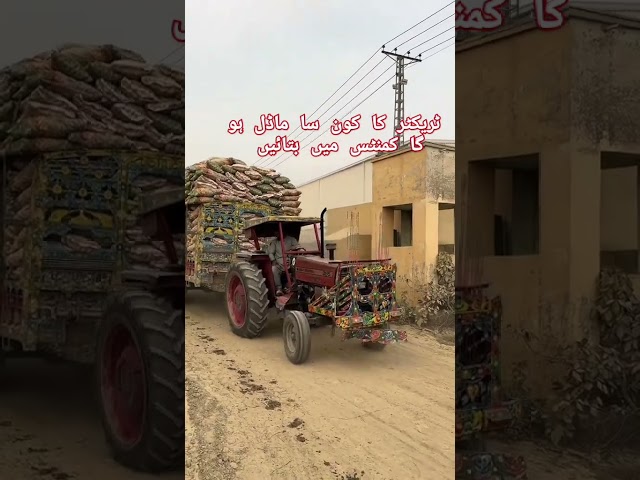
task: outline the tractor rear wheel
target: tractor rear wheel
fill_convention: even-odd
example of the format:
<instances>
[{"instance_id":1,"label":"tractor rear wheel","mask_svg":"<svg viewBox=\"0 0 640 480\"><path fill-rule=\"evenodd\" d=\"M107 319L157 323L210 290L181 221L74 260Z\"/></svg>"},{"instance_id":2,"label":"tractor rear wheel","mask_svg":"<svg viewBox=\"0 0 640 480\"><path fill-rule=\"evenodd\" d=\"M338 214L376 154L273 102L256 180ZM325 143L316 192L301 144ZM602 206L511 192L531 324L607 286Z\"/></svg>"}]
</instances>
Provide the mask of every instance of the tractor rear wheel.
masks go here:
<instances>
[{"instance_id":1,"label":"tractor rear wheel","mask_svg":"<svg viewBox=\"0 0 640 480\"><path fill-rule=\"evenodd\" d=\"M178 468L184 464L184 419L185 357L184 312L173 308L170 304L146 291L129 291L118 297L109 307L98 331L96 372L103 425L107 441L116 460L127 467L144 471L156 472Z\"/></svg>"},{"instance_id":2,"label":"tractor rear wheel","mask_svg":"<svg viewBox=\"0 0 640 480\"><path fill-rule=\"evenodd\" d=\"M259 268L254 264L244 261L240 261L233 265L226 276L225 288L228 318L233 333L244 338L254 338L260 336L267 324L267 317L269 305L268 291L265 280Z\"/></svg>"},{"instance_id":3,"label":"tractor rear wheel","mask_svg":"<svg viewBox=\"0 0 640 480\"><path fill-rule=\"evenodd\" d=\"M286 312L283 324L283 337L286 356L293 364L303 364L308 358L310 353L311 343L311 334L308 320L303 312L290 310Z\"/></svg>"}]
</instances>

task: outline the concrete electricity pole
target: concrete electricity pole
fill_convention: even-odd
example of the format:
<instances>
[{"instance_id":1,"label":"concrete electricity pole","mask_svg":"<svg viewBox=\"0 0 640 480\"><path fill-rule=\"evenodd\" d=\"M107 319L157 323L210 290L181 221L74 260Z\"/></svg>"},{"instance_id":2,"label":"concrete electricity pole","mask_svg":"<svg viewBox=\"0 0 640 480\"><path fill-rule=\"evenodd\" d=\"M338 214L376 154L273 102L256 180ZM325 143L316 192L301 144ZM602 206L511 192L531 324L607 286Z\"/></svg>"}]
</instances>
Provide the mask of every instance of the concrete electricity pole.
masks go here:
<instances>
[{"instance_id":1,"label":"concrete electricity pole","mask_svg":"<svg viewBox=\"0 0 640 480\"><path fill-rule=\"evenodd\" d=\"M395 95L394 118L394 136L397 136L397 131L401 126L401 122L404 118L404 87L408 82L404 75L405 67L413 63L421 62L420 55L416 58L409 56L410 52L405 55L401 55L397 53L397 48L392 52L386 51L384 45L382 48L382 53L393 59L396 64L396 81L392 88L396 91ZM404 133L400 135L399 142L399 146L404 143Z\"/></svg>"}]
</instances>

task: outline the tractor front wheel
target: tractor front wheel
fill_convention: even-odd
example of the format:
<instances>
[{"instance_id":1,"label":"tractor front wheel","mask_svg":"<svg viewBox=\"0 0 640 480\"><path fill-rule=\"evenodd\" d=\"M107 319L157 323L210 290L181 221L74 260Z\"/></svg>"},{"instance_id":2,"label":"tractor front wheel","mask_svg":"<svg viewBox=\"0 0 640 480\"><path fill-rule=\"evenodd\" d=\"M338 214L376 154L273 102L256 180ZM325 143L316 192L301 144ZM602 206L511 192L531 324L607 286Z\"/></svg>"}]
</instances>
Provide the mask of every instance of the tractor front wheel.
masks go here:
<instances>
[{"instance_id":1,"label":"tractor front wheel","mask_svg":"<svg viewBox=\"0 0 640 480\"><path fill-rule=\"evenodd\" d=\"M119 296L109 307L98 332L96 373L103 425L107 441L116 460L127 467L144 471L157 472L178 468L184 464L184 418L185 356L184 315L182 311L173 309L170 304L146 291L130 291Z\"/></svg>"},{"instance_id":2,"label":"tractor front wheel","mask_svg":"<svg viewBox=\"0 0 640 480\"><path fill-rule=\"evenodd\" d=\"M287 357L292 364L303 364L308 358L310 353L311 343L311 334L308 320L302 311L287 311L284 318L283 329L283 336L285 351Z\"/></svg>"},{"instance_id":3,"label":"tractor front wheel","mask_svg":"<svg viewBox=\"0 0 640 480\"><path fill-rule=\"evenodd\" d=\"M265 280L259 268L254 264L244 261L240 261L233 265L226 276L226 299L229 322L233 333L244 338L254 338L260 336L267 324L267 316L269 305L268 291Z\"/></svg>"}]
</instances>

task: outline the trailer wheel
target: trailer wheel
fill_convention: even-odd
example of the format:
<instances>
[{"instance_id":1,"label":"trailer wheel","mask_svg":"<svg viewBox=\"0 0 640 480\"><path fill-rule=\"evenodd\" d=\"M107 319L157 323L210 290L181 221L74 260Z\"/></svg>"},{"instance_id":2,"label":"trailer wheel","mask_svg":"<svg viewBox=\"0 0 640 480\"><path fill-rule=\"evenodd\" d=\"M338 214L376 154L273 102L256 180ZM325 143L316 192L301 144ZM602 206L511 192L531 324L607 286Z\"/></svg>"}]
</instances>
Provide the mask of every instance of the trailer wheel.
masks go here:
<instances>
[{"instance_id":1,"label":"trailer wheel","mask_svg":"<svg viewBox=\"0 0 640 480\"><path fill-rule=\"evenodd\" d=\"M303 364L308 358L310 353L311 343L311 334L308 320L303 312L290 310L286 312L283 324L283 336L285 352L288 359L294 364Z\"/></svg>"},{"instance_id":2,"label":"trailer wheel","mask_svg":"<svg viewBox=\"0 0 640 480\"><path fill-rule=\"evenodd\" d=\"M178 468L184 465L185 340L183 311L173 309L170 304L146 291L131 291L119 296L109 307L99 329L96 371L103 426L108 443L116 460L125 466L138 470L156 472Z\"/></svg>"},{"instance_id":3,"label":"trailer wheel","mask_svg":"<svg viewBox=\"0 0 640 480\"><path fill-rule=\"evenodd\" d=\"M260 336L267 324L267 316L269 305L268 291L264 277L257 266L248 262L242 261L233 265L227 275L225 285L228 318L233 333L244 338L254 338Z\"/></svg>"}]
</instances>

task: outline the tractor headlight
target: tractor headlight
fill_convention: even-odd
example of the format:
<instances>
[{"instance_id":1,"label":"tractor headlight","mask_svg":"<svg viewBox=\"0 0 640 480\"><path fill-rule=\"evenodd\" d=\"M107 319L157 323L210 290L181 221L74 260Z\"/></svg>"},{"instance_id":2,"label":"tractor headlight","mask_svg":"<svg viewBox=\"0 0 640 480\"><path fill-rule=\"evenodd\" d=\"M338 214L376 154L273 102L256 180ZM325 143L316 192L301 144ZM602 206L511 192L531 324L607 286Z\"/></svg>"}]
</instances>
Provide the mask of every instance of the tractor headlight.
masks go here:
<instances>
[{"instance_id":1,"label":"tractor headlight","mask_svg":"<svg viewBox=\"0 0 640 480\"><path fill-rule=\"evenodd\" d=\"M296 257L294 257L296 256L292 257L291 262L291 267L295 267L296 263Z\"/></svg>"}]
</instances>

